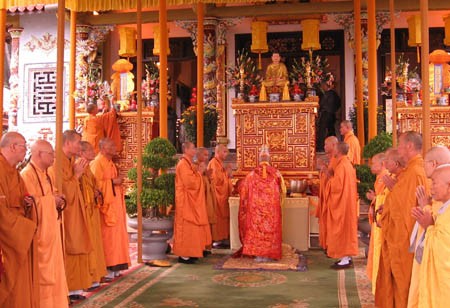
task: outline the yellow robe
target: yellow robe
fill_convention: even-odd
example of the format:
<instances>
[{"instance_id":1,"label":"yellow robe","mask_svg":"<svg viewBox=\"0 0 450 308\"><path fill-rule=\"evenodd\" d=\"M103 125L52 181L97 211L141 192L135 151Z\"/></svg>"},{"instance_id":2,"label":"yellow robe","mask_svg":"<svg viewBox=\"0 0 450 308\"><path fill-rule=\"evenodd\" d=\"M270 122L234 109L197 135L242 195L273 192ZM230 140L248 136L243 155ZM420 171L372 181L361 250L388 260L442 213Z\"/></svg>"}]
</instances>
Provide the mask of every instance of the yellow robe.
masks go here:
<instances>
[{"instance_id":1,"label":"yellow robe","mask_svg":"<svg viewBox=\"0 0 450 308\"><path fill-rule=\"evenodd\" d=\"M214 188L215 188L217 204L216 217L216 223L213 227L213 235L220 240L228 239L229 237L230 226L229 209L228 199L231 193L232 189L232 185L227 173L222 163L216 158L212 158L208 165L208 170L212 170L212 180Z\"/></svg>"},{"instance_id":2,"label":"yellow robe","mask_svg":"<svg viewBox=\"0 0 450 308\"><path fill-rule=\"evenodd\" d=\"M425 242L420 272L419 303L418 307L429 308L441 308L448 307L450 302L450 248L450 210L449 205L450 199L442 207L442 213L438 213L434 225L429 226L426 231Z\"/></svg>"},{"instance_id":3,"label":"yellow robe","mask_svg":"<svg viewBox=\"0 0 450 308\"><path fill-rule=\"evenodd\" d=\"M348 131L344 136L344 142L348 144L349 146L349 150L347 155L353 165L360 165L361 161L361 149L358 138L354 135L353 131Z\"/></svg>"},{"instance_id":4,"label":"yellow robe","mask_svg":"<svg viewBox=\"0 0 450 308\"><path fill-rule=\"evenodd\" d=\"M62 242L63 238L62 231L62 218L58 219L55 200L53 193L55 189L53 185L55 179L50 179L46 173L30 162L22 171L21 175L25 182L28 193L34 197L37 206L39 221L37 232L38 252L38 259L40 275L40 307L53 308L68 307L68 300L67 296L68 292L64 263L64 254Z\"/></svg>"},{"instance_id":5,"label":"yellow robe","mask_svg":"<svg viewBox=\"0 0 450 308\"><path fill-rule=\"evenodd\" d=\"M421 276L421 265L414 257L413 264L411 278L409 293L408 298L408 308L413 308L418 307L419 299L419 287ZM433 200L432 206L428 205L424 207L424 211L429 211L433 216L436 220L436 215L439 209L442 205L441 201L440 203ZM415 239L412 239L416 242L414 246L415 252L420 242L420 240L423 236L425 231L422 226L418 225L418 231ZM431 181L428 181L429 185L431 185Z\"/></svg>"},{"instance_id":6,"label":"yellow robe","mask_svg":"<svg viewBox=\"0 0 450 308\"><path fill-rule=\"evenodd\" d=\"M371 232L367 264L366 272L368 277L372 282L372 293L375 294L376 284L376 280L378 272L382 238L382 230L376 224L375 219L372 221L370 221L371 225ZM374 216L379 207L384 203L386 195L390 190L386 189L382 179L384 175L388 174L388 172L385 168L379 175L377 175L374 187L376 198L372 201L374 204Z\"/></svg>"},{"instance_id":7,"label":"yellow robe","mask_svg":"<svg viewBox=\"0 0 450 308\"><path fill-rule=\"evenodd\" d=\"M285 64L281 62L277 64L273 63L269 64L269 65L266 70L265 77L264 85L268 87L276 86L281 87L283 87L288 79L288 72L286 67Z\"/></svg>"},{"instance_id":8,"label":"yellow robe","mask_svg":"<svg viewBox=\"0 0 450 308\"><path fill-rule=\"evenodd\" d=\"M26 190L24 182L15 168L11 167L4 157L0 153L0 250L1 248L4 267L4 272L1 276L0 289L0 307L18 307L22 308L35 307L39 307L39 274L37 258L37 240L35 240L36 222L24 216L23 200ZM34 215L34 209L30 212Z\"/></svg>"},{"instance_id":9,"label":"yellow robe","mask_svg":"<svg viewBox=\"0 0 450 308\"><path fill-rule=\"evenodd\" d=\"M174 241L173 250L175 255L186 257L203 257L203 251L207 245L211 245L211 234L208 219L205 200L204 186L201 174L193 168L191 161L184 156L178 163L176 168L175 187L176 191L175 198L176 205L174 227Z\"/></svg>"},{"instance_id":10,"label":"yellow robe","mask_svg":"<svg viewBox=\"0 0 450 308\"><path fill-rule=\"evenodd\" d=\"M410 235L415 222L411 215L411 210L417 203L415 194L417 185L422 185L427 187L427 180L423 166L423 159L421 155L417 155L409 161L404 171L398 176L398 180L391 192L387 195L381 217L382 232L383 236L382 243L375 295L375 299L377 307L407 307L408 296L411 278L411 274L413 263L413 254L409 252L410 240Z\"/></svg>"},{"instance_id":11,"label":"yellow robe","mask_svg":"<svg viewBox=\"0 0 450 308\"><path fill-rule=\"evenodd\" d=\"M90 167L92 172L95 176L97 184L97 188L103 193L104 203L100 208L101 216L101 227L106 266L111 267L120 266L120 270L125 269L131 264L129 253L129 243L126 222L126 212L124 198L124 193L122 185L116 185L112 184L112 180L118 177L118 173L117 168L113 162L100 153L96 157L91 163Z\"/></svg>"},{"instance_id":12,"label":"yellow robe","mask_svg":"<svg viewBox=\"0 0 450 308\"><path fill-rule=\"evenodd\" d=\"M93 244L93 250L89 255L92 278L92 282L99 282L103 276L107 275L106 266L104 253L100 219L99 206L95 199L96 180L89 167L87 167L80 179L82 193L86 207L86 211L90 234Z\"/></svg>"},{"instance_id":13,"label":"yellow robe","mask_svg":"<svg viewBox=\"0 0 450 308\"><path fill-rule=\"evenodd\" d=\"M62 192L66 199L67 204L64 213L64 244L66 255L65 263L66 271L66 275L69 291L74 291L91 287L92 281L89 260L89 254L92 250L92 242L89 235L90 234L86 214L86 210L81 191L79 181L75 175L73 169L73 163L63 154L62 161ZM54 166L49 169L49 173L53 178L55 173Z\"/></svg>"},{"instance_id":14,"label":"yellow robe","mask_svg":"<svg viewBox=\"0 0 450 308\"><path fill-rule=\"evenodd\" d=\"M211 229L212 240L215 241L221 240L215 232L218 229L215 227L217 220L217 213L216 215L217 202L215 193L215 189L213 184L209 177L205 175L202 176L203 180L205 189L205 197L208 219Z\"/></svg>"}]
</instances>

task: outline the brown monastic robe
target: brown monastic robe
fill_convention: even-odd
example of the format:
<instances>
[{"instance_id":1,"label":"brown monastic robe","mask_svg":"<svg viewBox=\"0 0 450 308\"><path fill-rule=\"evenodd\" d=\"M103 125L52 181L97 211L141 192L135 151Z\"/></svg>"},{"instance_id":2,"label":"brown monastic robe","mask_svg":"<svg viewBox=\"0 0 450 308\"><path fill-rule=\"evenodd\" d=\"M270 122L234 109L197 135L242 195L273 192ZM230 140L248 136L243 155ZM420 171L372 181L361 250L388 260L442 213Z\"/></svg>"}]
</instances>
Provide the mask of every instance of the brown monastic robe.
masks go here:
<instances>
[{"instance_id":1,"label":"brown monastic robe","mask_svg":"<svg viewBox=\"0 0 450 308\"><path fill-rule=\"evenodd\" d=\"M32 307L39 307L39 274L37 258L37 242L35 238L36 226L36 222L26 217L23 202L26 192L25 184L16 169L11 166L0 153L0 247L2 253L4 268L4 272L1 277L0 288L0 307L19 307L23 308ZM31 213L35 219L35 209L31 208Z\"/></svg>"}]
</instances>

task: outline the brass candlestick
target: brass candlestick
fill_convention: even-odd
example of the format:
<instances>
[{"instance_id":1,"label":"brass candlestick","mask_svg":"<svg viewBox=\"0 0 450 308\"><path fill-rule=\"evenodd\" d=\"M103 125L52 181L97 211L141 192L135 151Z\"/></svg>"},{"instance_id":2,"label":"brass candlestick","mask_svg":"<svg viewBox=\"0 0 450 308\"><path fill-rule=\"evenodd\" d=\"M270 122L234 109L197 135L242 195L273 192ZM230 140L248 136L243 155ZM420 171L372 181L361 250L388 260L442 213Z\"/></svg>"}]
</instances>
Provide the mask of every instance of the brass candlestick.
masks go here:
<instances>
[{"instance_id":1,"label":"brass candlestick","mask_svg":"<svg viewBox=\"0 0 450 308\"><path fill-rule=\"evenodd\" d=\"M240 76L240 82L239 80L240 86L240 91L239 95L240 95L242 99L244 95L244 82L245 74L244 69L241 65L239 72Z\"/></svg>"}]
</instances>

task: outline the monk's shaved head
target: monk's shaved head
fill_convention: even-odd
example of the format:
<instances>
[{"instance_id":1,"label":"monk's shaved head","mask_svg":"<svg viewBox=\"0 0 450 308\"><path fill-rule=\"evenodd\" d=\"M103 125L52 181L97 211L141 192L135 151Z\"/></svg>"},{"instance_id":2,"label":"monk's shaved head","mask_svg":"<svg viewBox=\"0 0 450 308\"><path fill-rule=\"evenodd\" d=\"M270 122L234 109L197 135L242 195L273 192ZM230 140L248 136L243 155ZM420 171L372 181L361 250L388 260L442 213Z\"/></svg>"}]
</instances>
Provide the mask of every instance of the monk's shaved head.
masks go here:
<instances>
[{"instance_id":1,"label":"monk's shaved head","mask_svg":"<svg viewBox=\"0 0 450 308\"><path fill-rule=\"evenodd\" d=\"M379 153L375 154L372 158L372 161L376 161L380 163L384 162L386 158L386 157L385 153Z\"/></svg>"},{"instance_id":2,"label":"monk's shaved head","mask_svg":"<svg viewBox=\"0 0 450 308\"><path fill-rule=\"evenodd\" d=\"M222 161L224 161L226 158L228 154L228 149L226 145L222 144L218 144L215 148L215 154L214 152L215 157Z\"/></svg>"},{"instance_id":3,"label":"monk's shaved head","mask_svg":"<svg viewBox=\"0 0 450 308\"><path fill-rule=\"evenodd\" d=\"M185 153L186 153L186 149L187 150L194 146L194 144L192 142L188 141L187 141L183 143L182 146L182 152Z\"/></svg>"},{"instance_id":4,"label":"monk's shaved head","mask_svg":"<svg viewBox=\"0 0 450 308\"><path fill-rule=\"evenodd\" d=\"M337 151L342 155L347 155L349 150L349 145L347 143L343 142L338 142L336 148Z\"/></svg>"},{"instance_id":5,"label":"monk's shaved head","mask_svg":"<svg viewBox=\"0 0 450 308\"><path fill-rule=\"evenodd\" d=\"M336 144L339 142L338 138L335 136L329 136L325 139L325 143Z\"/></svg>"},{"instance_id":6,"label":"monk's shaved head","mask_svg":"<svg viewBox=\"0 0 450 308\"><path fill-rule=\"evenodd\" d=\"M446 164L450 163L450 151L447 147L443 146L435 146L430 149L425 155L425 160L434 160L439 165Z\"/></svg>"},{"instance_id":7,"label":"monk's shaved head","mask_svg":"<svg viewBox=\"0 0 450 308\"><path fill-rule=\"evenodd\" d=\"M408 131L401 134L399 139L400 143L402 141L406 143L411 143L416 151L421 151L422 149L422 137L420 133L413 131Z\"/></svg>"},{"instance_id":8,"label":"monk's shaved head","mask_svg":"<svg viewBox=\"0 0 450 308\"><path fill-rule=\"evenodd\" d=\"M385 155L385 159L387 160L389 159L393 161L398 163L399 165L403 167L405 166L405 162L404 161L400 155L398 149L394 148L390 148L386 150Z\"/></svg>"},{"instance_id":9,"label":"monk's shaved head","mask_svg":"<svg viewBox=\"0 0 450 308\"><path fill-rule=\"evenodd\" d=\"M8 132L2 136L0 143L0 148L5 148L11 145L12 144L19 142L24 142L25 140L25 139L20 133L14 132Z\"/></svg>"},{"instance_id":10,"label":"monk's shaved head","mask_svg":"<svg viewBox=\"0 0 450 308\"><path fill-rule=\"evenodd\" d=\"M432 175L432 183L431 192L433 197L436 201L447 202L450 198L450 166L441 166L440 168L436 168Z\"/></svg>"},{"instance_id":11,"label":"monk's shaved head","mask_svg":"<svg viewBox=\"0 0 450 308\"><path fill-rule=\"evenodd\" d=\"M341 122L341 126L342 125L349 129L353 129L353 125L351 121L347 120L345 120Z\"/></svg>"},{"instance_id":12,"label":"monk's shaved head","mask_svg":"<svg viewBox=\"0 0 450 308\"><path fill-rule=\"evenodd\" d=\"M114 141L112 139L108 138L102 138L99 142L99 148L100 150L105 149L105 148L114 144L115 145Z\"/></svg>"},{"instance_id":13,"label":"monk's shaved head","mask_svg":"<svg viewBox=\"0 0 450 308\"><path fill-rule=\"evenodd\" d=\"M94 152L94 147L87 141L81 141L80 143L81 147L81 151L85 152L86 151L90 150L91 148Z\"/></svg>"},{"instance_id":14,"label":"monk's shaved head","mask_svg":"<svg viewBox=\"0 0 450 308\"><path fill-rule=\"evenodd\" d=\"M46 151L48 152L53 151L53 147L52 146L48 141L44 140L36 140L31 146L31 154L36 156L39 151Z\"/></svg>"}]
</instances>

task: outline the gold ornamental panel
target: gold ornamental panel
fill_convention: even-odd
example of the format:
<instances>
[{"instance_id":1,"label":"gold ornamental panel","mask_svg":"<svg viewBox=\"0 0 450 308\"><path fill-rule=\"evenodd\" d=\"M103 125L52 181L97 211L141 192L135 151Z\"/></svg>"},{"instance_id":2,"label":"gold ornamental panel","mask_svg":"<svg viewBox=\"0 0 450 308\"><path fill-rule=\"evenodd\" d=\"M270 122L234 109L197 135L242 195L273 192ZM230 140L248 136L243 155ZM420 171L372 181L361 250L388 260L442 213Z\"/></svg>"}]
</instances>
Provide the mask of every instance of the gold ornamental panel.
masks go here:
<instances>
[{"instance_id":1,"label":"gold ornamental panel","mask_svg":"<svg viewBox=\"0 0 450 308\"><path fill-rule=\"evenodd\" d=\"M450 147L450 106L435 106L430 108L430 129L432 146L439 145L445 145ZM401 132L412 130L422 133L422 122L423 112L421 107L397 107L399 128Z\"/></svg>"},{"instance_id":2,"label":"gold ornamental panel","mask_svg":"<svg viewBox=\"0 0 450 308\"><path fill-rule=\"evenodd\" d=\"M122 143L122 149L115 161L119 170L119 174L126 178L128 170L134 167L134 160L137 156L138 152L137 141L139 137L137 133L137 112L123 112L119 113L118 120ZM155 113L148 111L142 113L142 133L141 137L143 147L153 138L152 133L154 123L153 119ZM79 126L83 124L83 119L88 115L84 113L76 114L76 122ZM129 182L125 182L125 186L128 186Z\"/></svg>"},{"instance_id":3,"label":"gold ornamental panel","mask_svg":"<svg viewBox=\"0 0 450 308\"><path fill-rule=\"evenodd\" d=\"M232 105L236 126L237 170L234 175L239 178L244 176L258 164L259 154L262 145L267 144L270 149L272 163L286 178L303 178L315 173L315 158L316 130L315 126L318 105L317 101L309 102L254 103L245 103L235 98Z\"/></svg>"}]
</instances>

